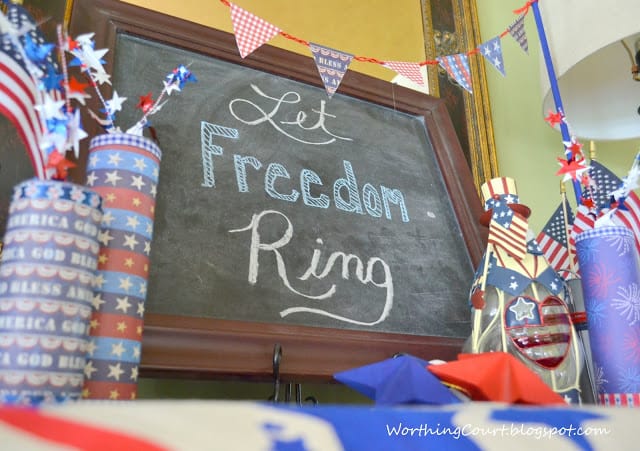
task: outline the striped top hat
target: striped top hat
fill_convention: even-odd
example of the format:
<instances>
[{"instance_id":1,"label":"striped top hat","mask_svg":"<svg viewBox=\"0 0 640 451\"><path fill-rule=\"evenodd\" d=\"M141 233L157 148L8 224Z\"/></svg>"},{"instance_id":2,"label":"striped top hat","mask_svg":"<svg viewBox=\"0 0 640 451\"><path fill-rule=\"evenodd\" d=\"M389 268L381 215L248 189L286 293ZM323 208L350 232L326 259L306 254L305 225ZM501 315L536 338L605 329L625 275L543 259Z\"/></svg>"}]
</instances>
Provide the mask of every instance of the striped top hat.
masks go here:
<instances>
[{"instance_id":1,"label":"striped top hat","mask_svg":"<svg viewBox=\"0 0 640 451\"><path fill-rule=\"evenodd\" d=\"M511 178L507 177L494 178L484 183L481 187L481 191L484 202L484 207L485 211L480 217L480 223L485 226L489 226L493 212L493 208L497 202L504 202L515 212L526 218L530 217L531 211L527 206L520 204L515 181Z\"/></svg>"}]
</instances>

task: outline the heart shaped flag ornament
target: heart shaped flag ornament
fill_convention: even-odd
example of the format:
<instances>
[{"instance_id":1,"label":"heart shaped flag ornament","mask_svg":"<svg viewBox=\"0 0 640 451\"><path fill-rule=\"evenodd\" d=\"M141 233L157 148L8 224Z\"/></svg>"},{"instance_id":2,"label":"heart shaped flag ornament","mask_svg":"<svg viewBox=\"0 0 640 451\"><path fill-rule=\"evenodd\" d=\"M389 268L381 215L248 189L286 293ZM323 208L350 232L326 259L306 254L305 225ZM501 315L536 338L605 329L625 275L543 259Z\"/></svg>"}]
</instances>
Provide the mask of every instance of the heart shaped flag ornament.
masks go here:
<instances>
[{"instance_id":1,"label":"heart shaped flag ornament","mask_svg":"<svg viewBox=\"0 0 640 451\"><path fill-rule=\"evenodd\" d=\"M548 296L541 303L528 296L522 295L513 298L505 304L504 317L504 327L511 341L515 346L517 351L528 360L543 368L552 370L557 368L567 356L571 345L572 336L571 331L572 324L568 307L561 299L555 296Z\"/></svg>"}]
</instances>

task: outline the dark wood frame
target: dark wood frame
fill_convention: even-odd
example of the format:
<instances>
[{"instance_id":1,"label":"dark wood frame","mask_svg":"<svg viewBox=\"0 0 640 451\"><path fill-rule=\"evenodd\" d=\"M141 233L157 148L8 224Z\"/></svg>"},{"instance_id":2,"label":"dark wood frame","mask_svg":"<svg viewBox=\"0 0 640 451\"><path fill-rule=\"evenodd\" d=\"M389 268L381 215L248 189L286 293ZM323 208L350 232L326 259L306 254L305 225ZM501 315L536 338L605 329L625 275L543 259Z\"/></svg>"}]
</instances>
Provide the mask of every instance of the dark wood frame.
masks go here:
<instances>
[{"instance_id":1,"label":"dark wood frame","mask_svg":"<svg viewBox=\"0 0 640 451\"><path fill-rule=\"evenodd\" d=\"M273 353L276 342L282 346L283 356L279 374L283 380L329 382L335 372L385 359L399 352L406 352L427 359L453 359L461 350L463 339L457 338L366 332L348 330L187 317L147 313L145 318L140 375L149 377L240 378L247 380L269 380L272 376ZM106 70L111 73L117 33L127 33L321 87L321 83L313 59L265 45L243 60L239 56L233 35L114 0L75 0L71 20L70 32L73 37L81 33L95 32L97 48L109 48ZM472 262L476 266L484 249L485 237L478 224L481 207L472 177L445 105L442 100L397 87L391 88L390 83L349 71L340 85L340 93L423 117ZM85 124L91 136L101 132L87 120ZM78 173L73 176L82 179L84 174Z\"/></svg>"}]
</instances>

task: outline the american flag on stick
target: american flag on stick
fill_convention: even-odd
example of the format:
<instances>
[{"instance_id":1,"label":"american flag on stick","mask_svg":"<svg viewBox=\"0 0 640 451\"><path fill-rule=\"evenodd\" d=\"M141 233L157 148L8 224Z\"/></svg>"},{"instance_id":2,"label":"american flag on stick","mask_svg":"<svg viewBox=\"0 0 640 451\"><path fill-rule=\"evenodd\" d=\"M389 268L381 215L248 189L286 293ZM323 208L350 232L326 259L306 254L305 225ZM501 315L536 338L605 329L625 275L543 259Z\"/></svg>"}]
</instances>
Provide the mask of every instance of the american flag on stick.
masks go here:
<instances>
[{"instance_id":1,"label":"american flag on stick","mask_svg":"<svg viewBox=\"0 0 640 451\"><path fill-rule=\"evenodd\" d=\"M577 271L577 261L574 248L571 247L568 237L574 221L573 215L567 199L563 198L562 202L558 206L537 237L536 240L542 252L546 259L556 272L565 277L568 270Z\"/></svg>"},{"instance_id":2,"label":"american flag on stick","mask_svg":"<svg viewBox=\"0 0 640 451\"><path fill-rule=\"evenodd\" d=\"M0 50L0 112L7 117L16 128L29 154L36 176L40 178L46 178L45 159L41 150L40 146L46 126L40 117L35 106L41 103L41 92L38 88L36 73L40 69L26 58L24 47L29 38L35 45L41 45L44 40L33 19L21 6L14 4L8 4L6 15L0 14L1 45Z\"/></svg>"}]
</instances>

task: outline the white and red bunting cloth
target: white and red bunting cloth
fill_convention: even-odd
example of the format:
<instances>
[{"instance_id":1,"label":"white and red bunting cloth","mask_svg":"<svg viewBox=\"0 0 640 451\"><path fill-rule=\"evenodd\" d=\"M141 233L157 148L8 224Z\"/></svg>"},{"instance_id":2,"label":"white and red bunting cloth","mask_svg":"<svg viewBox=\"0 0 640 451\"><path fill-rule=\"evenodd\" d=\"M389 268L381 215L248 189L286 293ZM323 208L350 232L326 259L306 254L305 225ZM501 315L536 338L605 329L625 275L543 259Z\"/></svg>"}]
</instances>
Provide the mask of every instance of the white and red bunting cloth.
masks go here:
<instances>
[{"instance_id":1,"label":"white and red bunting cloth","mask_svg":"<svg viewBox=\"0 0 640 451\"><path fill-rule=\"evenodd\" d=\"M236 41L241 57L245 58L258 48L270 40L281 31L279 28L236 5L232 3L230 4L231 16Z\"/></svg>"},{"instance_id":2,"label":"white and red bunting cloth","mask_svg":"<svg viewBox=\"0 0 640 451\"><path fill-rule=\"evenodd\" d=\"M395 71L396 72L423 87L425 83L420 68L420 64L411 62L391 61L385 61L384 66Z\"/></svg>"}]
</instances>

